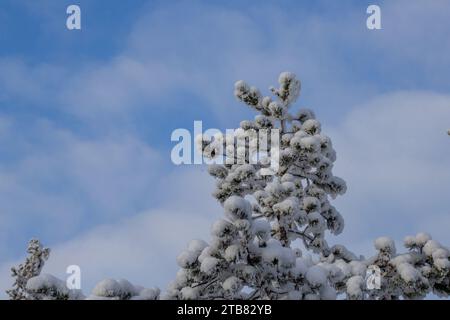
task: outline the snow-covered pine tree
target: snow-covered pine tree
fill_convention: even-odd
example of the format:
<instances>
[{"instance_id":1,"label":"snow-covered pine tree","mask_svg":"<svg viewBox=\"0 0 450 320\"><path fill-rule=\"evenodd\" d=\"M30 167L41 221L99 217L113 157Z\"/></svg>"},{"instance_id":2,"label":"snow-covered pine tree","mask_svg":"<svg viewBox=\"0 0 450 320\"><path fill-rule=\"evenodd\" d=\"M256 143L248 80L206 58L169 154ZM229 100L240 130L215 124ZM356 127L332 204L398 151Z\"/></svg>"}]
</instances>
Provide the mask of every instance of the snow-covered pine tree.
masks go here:
<instances>
[{"instance_id":1,"label":"snow-covered pine tree","mask_svg":"<svg viewBox=\"0 0 450 320\"><path fill-rule=\"evenodd\" d=\"M329 201L347 190L345 182L331 173L336 156L330 138L321 132L321 126L311 110L300 110L296 113L289 111L300 93L300 82L293 73L285 72L279 76L279 88L271 88L274 98L261 96L259 90L239 80L235 85L235 97L260 113L251 121L242 121L239 129L224 136L200 137L199 144L205 156L213 158L224 155L225 163L209 165L209 173L218 181L214 196L224 207L224 217L215 222L211 230L212 238L209 243L201 240L193 240L177 259L180 269L161 299L336 299L339 295L348 299L399 299L422 298L431 292L443 296L450 294L450 269L449 250L424 233L406 237L404 242L407 252L397 255L394 242L385 236L375 240L376 255L368 259L354 254L341 245L329 246L325 239L325 231L338 235L344 228L343 218ZM12 274L16 277L15 288L7 292L12 299L52 298L57 299L80 299L81 295L60 295L59 291L65 292L55 277L39 274L49 253L37 242L33 242L33 249L29 249L31 257ZM125 280L105 279L97 285L88 299L159 299L159 290L135 286ZM269 133L276 130L280 131L280 141L269 141L260 152L279 157L279 168L273 175L261 174L269 162L267 158L255 164L251 163L251 144L247 138L256 136L259 144L263 144L257 133ZM367 274L371 269L379 272L379 287L368 286Z\"/></svg>"},{"instance_id":2,"label":"snow-covered pine tree","mask_svg":"<svg viewBox=\"0 0 450 320\"><path fill-rule=\"evenodd\" d=\"M301 249L290 247L293 241L300 239L306 248L328 256L335 249L328 247L324 237L326 229L337 235L343 228L343 219L336 209L330 204L329 199L345 192L346 188L344 181L333 175L331 169L336 156L329 138L321 133L321 127L311 110L301 110L294 115L288 111L300 94L300 82L293 73L285 72L279 76L279 89L271 88L276 100L261 95L258 89L239 80L235 85L235 95L238 99L259 112L254 121L242 121L238 130L224 137L216 136L211 140L205 137L200 144L205 156L221 155L220 150L225 150L226 164L214 164L209 167L209 173L218 180L214 196L224 205L225 217L216 222L212 229L213 238L210 244L194 240L177 260L181 268L174 283L169 288L165 298L201 299L222 298L255 298L266 299L320 297L331 299L337 294L328 281L326 272L323 268L314 266L310 258L302 257ZM251 129L258 136L261 130L269 131L280 130L279 170L273 175L263 175L264 164L249 164L250 153L238 144L239 139L245 139ZM265 152L278 152L271 147L274 141L270 141ZM228 161L247 157L246 162Z\"/></svg>"},{"instance_id":3,"label":"snow-covered pine tree","mask_svg":"<svg viewBox=\"0 0 450 320\"><path fill-rule=\"evenodd\" d=\"M24 263L16 267L11 267L12 275L15 279L12 289L6 291L11 300L72 300L84 298L80 290L74 290L68 289L65 282L49 274L41 274L42 269L50 253L50 249L43 247L39 240L33 239L29 241L27 252L29 255Z\"/></svg>"},{"instance_id":4,"label":"snow-covered pine tree","mask_svg":"<svg viewBox=\"0 0 450 320\"><path fill-rule=\"evenodd\" d=\"M39 275L45 263L49 256L50 250L49 248L44 248L38 239L31 239L28 245L27 252L29 255L24 263L19 265L18 267L12 267L11 270L12 276L15 280L12 289L6 291L6 292L12 300L20 300L27 299L28 295L26 287L28 280L34 277Z\"/></svg>"},{"instance_id":5,"label":"snow-covered pine tree","mask_svg":"<svg viewBox=\"0 0 450 320\"><path fill-rule=\"evenodd\" d=\"M388 238L379 238L374 242L379 254L369 259L358 257L339 244L330 248L325 240L325 231L338 235L343 230L344 222L338 211L330 204L330 200L346 192L346 186L343 180L333 175L332 169L336 156L330 138L321 132L321 126L311 110L302 109L295 113L289 110L300 94L300 82L293 73L285 72L279 76L279 88L271 88L275 100L268 96L263 97L257 88L249 86L243 81L236 82L234 92L236 97L259 113L253 121L242 121L238 130L225 136L201 137L198 142L205 156L213 158L224 154L226 159L237 160L245 158L246 162L232 161L210 165L209 172L218 181L214 195L224 208L224 218L217 221L212 228L212 240L208 243L194 239L176 260L181 268L163 298L174 299L335 299L339 293L349 299L378 299L421 298L431 291L443 295L449 294L449 251L423 233L405 239L405 245L410 251L396 256L394 242ZM276 130L281 132L279 156L280 169L273 175L262 175L263 165L247 163L251 156L248 142L244 150L238 140L250 136L247 131ZM369 267L378 268L380 272L380 289L368 288L365 277ZM305 249L316 254L315 258L302 253L297 240L301 241ZM269 142L266 152L273 151Z\"/></svg>"},{"instance_id":6,"label":"snow-covered pine tree","mask_svg":"<svg viewBox=\"0 0 450 320\"><path fill-rule=\"evenodd\" d=\"M26 259L25 263L21 264L17 267L11 267L12 275L15 279L12 289L6 291L11 300L80 300L84 299L93 300L154 300L158 298L160 292L158 288L152 288L150 289L139 286L135 286L125 279L116 280L112 279L106 279L98 283L90 296L85 297L79 289L69 289L64 281L50 274L40 274L50 253L50 248L44 248L39 240L33 239L29 243L27 251L29 255Z\"/></svg>"}]
</instances>

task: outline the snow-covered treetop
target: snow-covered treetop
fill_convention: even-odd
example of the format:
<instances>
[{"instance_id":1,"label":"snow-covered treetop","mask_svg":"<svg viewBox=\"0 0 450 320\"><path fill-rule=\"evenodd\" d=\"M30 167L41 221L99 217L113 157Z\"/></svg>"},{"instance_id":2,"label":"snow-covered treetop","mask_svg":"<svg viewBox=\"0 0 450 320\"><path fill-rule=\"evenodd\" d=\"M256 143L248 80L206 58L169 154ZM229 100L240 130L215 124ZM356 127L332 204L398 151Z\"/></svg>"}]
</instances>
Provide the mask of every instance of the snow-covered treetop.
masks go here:
<instances>
[{"instance_id":1,"label":"snow-covered treetop","mask_svg":"<svg viewBox=\"0 0 450 320\"><path fill-rule=\"evenodd\" d=\"M325 239L325 232L339 234L344 228L343 218L329 201L347 190L343 180L333 175L332 170L336 155L329 137L322 133L320 124L311 110L301 109L296 112L289 111L300 94L300 82L293 73L285 72L279 76L279 88L271 88L273 97L262 95L259 90L242 81L236 82L234 93L237 99L258 112L254 119L242 121L234 135L228 135L220 139L198 141L205 156L220 155L216 150L225 150L227 159L239 159L239 151L246 156L246 150L239 150L236 136L245 135L247 130L280 130L279 170L272 176L261 175L262 164L236 163L214 164L209 167L209 172L217 181L217 187L213 194L224 207L224 217L213 225L211 243L194 241L177 259L181 269L164 297L189 299L230 298L334 298L337 292L329 283L326 269L315 264L310 256L302 257L302 251L291 244L299 239L306 248L327 257L334 252L350 255L343 247L330 248ZM269 152L272 141L266 146Z\"/></svg>"},{"instance_id":2,"label":"snow-covered treetop","mask_svg":"<svg viewBox=\"0 0 450 320\"><path fill-rule=\"evenodd\" d=\"M224 217L214 224L211 231L212 237L210 243L194 240L176 260L181 268L163 297L169 299L335 299L338 294L343 294L349 299L380 299L421 298L431 291L440 294L449 294L449 267L448 250L423 233L408 238L405 245L409 252L397 255L394 241L384 236L375 240L374 244L378 254L371 258L358 257L341 245L329 247L325 239L326 231L336 235L342 232L344 225L343 218L329 201L346 192L346 184L342 179L333 175L332 170L336 157L330 138L323 133L320 122L316 119L313 111L307 109L291 110L300 93L301 83L292 72L284 72L279 76L279 88L271 88L272 96L263 96L258 89L242 81L236 82L234 92L237 99L258 112L253 120L244 120L234 134L214 139L199 139L199 145L205 156L213 157L221 154L217 150L225 150L226 159L236 159L249 154L244 150L239 150L236 140L248 130L280 130L279 170L272 176L261 175L261 164L237 163L214 164L209 167L209 173L217 180L216 189L213 194L224 207ZM380 273L379 289L374 290L367 285L366 273L376 268ZM306 250L317 255L305 254L299 247L296 240L300 240Z\"/></svg>"},{"instance_id":3,"label":"snow-covered treetop","mask_svg":"<svg viewBox=\"0 0 450 320\"><path fill-rule=\"evenodd\" d=\"M30 240L28 245L27 252L29 255L24 263L19 265L18 267L12 267L11 269L12 275L15 279L12 289L8 290L7 289L7 293L12 300L19 300L27 298L27 290L26 288L28 280L34 277L39 275L43 267L45 262L48 258L50 253L50 248L44 248L40 242L36 239Z\"/></svg>"},{"instance_id":4,"label":"snow-covered treetop","mask_svg":"<svg viewBox=\"0 0 450 320\"><path fill-rule=\"evenodd\" d=\"M13 289L7 290L8 294L12 300L81 300L85 299L90 300L153 300L158 299L160 292L159 288L146 288L134 285L128 281L123 279L118 280L110 279L106 279L98 283L88 297L85 297L80 289L69 289L64 281L49 274L40 274L46 260L48 259L50 251L48 248L43 248L41 244L38 240L33 239L29 242L28 251L29 255L24 263L12 268L12 274L15 279Z\"/></svg>"}]
</instances>

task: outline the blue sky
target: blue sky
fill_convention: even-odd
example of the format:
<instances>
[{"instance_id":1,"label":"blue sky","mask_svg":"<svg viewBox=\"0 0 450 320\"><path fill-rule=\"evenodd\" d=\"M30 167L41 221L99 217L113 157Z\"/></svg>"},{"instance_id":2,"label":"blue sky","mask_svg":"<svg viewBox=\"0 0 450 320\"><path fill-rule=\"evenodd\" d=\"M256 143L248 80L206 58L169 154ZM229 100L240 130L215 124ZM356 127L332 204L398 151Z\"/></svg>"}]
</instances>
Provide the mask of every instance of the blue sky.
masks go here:
<instances>
[{"instance_id":1,"label":"blue sky","mask_svg":"<svg viewBox=\"0 0 450 320\"><path fill-rule=\"evenodd\" d=\"M170 162L171 132L177 128L192 128L194 120L202 120L205 128L235 128L241 120L253 117L253 112L238 104L232 95L233 82L244 79L264 90L275 83L279 72L294 71L302 81L302 94L297 106L312 108L333 140L339 157L334 171L348 182L349 192L335 203L347 222L343 235L329 240L343 243L355 251L370 255L373 238L387 234L399 241L408 234L427 231L444 243L450 243L450 200L449 139L445 132L450 126L450 44L448 40L450 3L446 1L146 1L28 1L2 0L0 6L0 265L0 290L9 286L8 267L23 258L27 239L36 236L54 249L46 271L63 276L66 265L79 264L82 268L84 285L88 291L96 280L106 277L125 277L145 285L155 284L164 287L176 271L175 256L190 238L208 238L209 226L222 212L211 196L213 183L203 167L176 167ZM66 9L69 4L78 4L82 11L82 31L68 31L65 27ZM381 6L383 30L366 29L366 7L373 2Z\"/></svg>"}]
</instances>

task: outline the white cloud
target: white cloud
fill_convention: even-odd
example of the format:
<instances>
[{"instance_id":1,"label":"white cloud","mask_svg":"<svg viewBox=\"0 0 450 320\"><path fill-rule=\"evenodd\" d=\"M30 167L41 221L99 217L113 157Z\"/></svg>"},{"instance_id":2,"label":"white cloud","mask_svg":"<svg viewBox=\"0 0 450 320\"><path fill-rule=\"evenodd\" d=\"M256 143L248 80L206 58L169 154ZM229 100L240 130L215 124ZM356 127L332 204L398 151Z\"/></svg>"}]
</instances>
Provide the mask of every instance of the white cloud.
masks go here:
<instances>
[{"instance_id":1,"label":"white cloud","mask_svg":"<svg viewBox=\"0 0 450 320\"><path fill-rule=\"evenodd\" d=\"M371 240L378 236L387 235L401 241L404 236L423 231L431 233L436 229L438 240L444 243L450 243L450 235L437 226L450 217L450 199L448 195L450 188L450 140L445 130L450 126L450 96L427 92L400 92L379 97L362 106L355 108L341 125L332 128L328 133L332 138L339 157L334 172L346 180L348 185L348 193L335 202L346 220L346 227L340 238L351 246L355 246L355 241L366 243L370 246Z\"/></svg>"},{"instance_id":2,"label":"white cloud","mask_svg":"<svg viewBox=\"0 0 450 320\"><path fill-rule=\"evenodd\" d=\"M107 225L95 228L86 234L79 236L72 240L53 247L50 258L44 269L43 273L51 273L63 279L67 276L65 272L67 266L74 264L80 266L82 273L82 290L88 294L95 284L99 281L106 278L125 278L134 283L150 287L156 285L164 288L170 280L174 278L177 270L176 259L177 254L185 247L190 239L197 238L208 238L211 220L192 211L174 212L166 210L152 210L112 225ZM11 261L2 265L0 269L0 287L2 291L11 286L11 279L7 271L11 265L18 264Z\"/></svg>"},{"instance_id":3,"label":"white cloud","mask_svg":"<svg viewBox=\"0 0 450 320\"><path fill-rule=\"evenodd\" d=\"M43 63L35 65L29 65L19 58L7 57L0 57L0 101L9 106L11 105L16 106L17 102L24 103L33 103L33 106L44 104L43 108L49 108L48 102L54 103L53 98L58 89L64 82L67 70L66 67L50 64Z\"/></svg>"},{"instance_id":4,"label":"white cloud","mask_svg":"<svg viewBox=\"0 0 450 320\"><path fill-rule=\"evenodd\" d=\"M385 50L389 48L396 50L391 51L395 56L390 57L397 60L402 60L408 63L412 63L416 66L423 66L428 68L429 74L432 78L433 73L439 73L439 69L444 66L448 67L450 63L448 56L450 45L447 41L442 41L448 27L448 13L450 10L450 3L445 0L437 0L430 2L402 0L389 2L382 6L382 15L383 27L387 34L379 39L382 40L373 44L378 48L376 49ZM423 41L416 41L421 38Z\"/></svg>"},{"instance_id":5,"label":"white cloud","mask_svg":"<svg viewBox=\"0 0 450 320\"><path fill-rule=\"evenodd\" d=\"M421 3L404 1L382 5L384 30L369 33L365 26L365 9L358 7L347 7L345 13L339 10L334 14L327 10L320 16L301 11L294 13L269 3L244 10L221 5L163 4L147 7L138 18L118 54L104 61L85 61L67 65L27 64L18 59L2 58L0 64L0 101L33 101L99 126L144 110L159 110L173 106L177 96L187 92L201 100L202 114L213 116L222 124L239 121L237 105L231 94L233 81L245 79L265 90L274 83L279 72L287 70L297 72L303 81L302 103L310 104L331 119L341 114L337 111L360 102L386 89L384 85L393 79L402 88L409 88L421 82L442 88L448 83L448 74L442 71L449 62L447 58L450 48L444 40L448 22L444 13L448 11L448 1Z\"/></svg>"},{"instance_id":6,"label":"white cloud","mask_svg":"<svg viewBox=\"0 0 450 320\"><path fill-rule=\"evenodd\" d=\"M161 170L164 166L160 155L146 144L135 137L126 135L117 137L88 138L83 137L44 121L35 121L27 131L21 130L21 125L14 121L1 121L9 139L0 139L3 148L9 151L0 164L0 215L2 222L0 229L3 239L0 245L0 254L7 257L17 248L18 242L24 241L23 237L38 236L45 239L62 240L72 236L87 225L91 228L100 223L112 222L121 217L139 212L150 207L155 200L155 191L154 186L161 177Z\"/></svg>"},{"instance_id":7,"label":"white cloud","mask_svg":"<svg viewBox=\"0 0 450 320\"><path fill-rule=\"evenodd\" d=\"M210 226L222 213L221 207L208 193L212 192L213 179L205 172L201 173L199 168L184 168L180 167L160 183L155 191L163 202L161 206L113 223L95 227L91 230L61 244L52 246L51 258L46 265L43 272L50 273L64 279L66 267L72 264L80 265L82 272L82 285L85 293L89 293L95 283L107 277L120 278L125 278L137 284L148 286L159 286L163 289L167 286L168 282L174 279L177 270L176 257L191 239L203 239L208 241ZM0 265L0 292L11 286L11 279L8 269L21 261L8 261Z\"/></svg>"},{"instance_id":8,"label":"white cloud","mask_svg":"<svg viewBox=\"0 0 450 320\"><path fill-rule=\"evenodd\" d=\"M232 95L233 82L244 78L265 92L270 85L276 85L276 79L279 73L287 70L298 72L304 83L306 102L323 102L323 110L333 112L333 108L327 106L323 92L332 97L335 104L344 101L348 104L360 100L365 94L373 92L373 86L359 82L352 81L352 76L335 54L337 30L348 25L324 18L303 16L299 19L292 19L292 14L272 5L264 5L247 12L237 9L209 5L205 7L188 4L164 4L143 12L135 24L121 51L111 59L95 62L89 61L73 65L29 65L19 60L3 59L0 70L5 70L5 76L0 78L0 96L9 101L34 101L100 126L99 119L120 119L144 108L155 110L168 107L175 97L187 92L201 100L204 115L214 115L220 124L239 121L240 117L233 111L241 110ZM261 22L271 26L270 32L261 26ZM352 35L352 40L362 38L358 35Z\"/></svg>"}]
</instances>

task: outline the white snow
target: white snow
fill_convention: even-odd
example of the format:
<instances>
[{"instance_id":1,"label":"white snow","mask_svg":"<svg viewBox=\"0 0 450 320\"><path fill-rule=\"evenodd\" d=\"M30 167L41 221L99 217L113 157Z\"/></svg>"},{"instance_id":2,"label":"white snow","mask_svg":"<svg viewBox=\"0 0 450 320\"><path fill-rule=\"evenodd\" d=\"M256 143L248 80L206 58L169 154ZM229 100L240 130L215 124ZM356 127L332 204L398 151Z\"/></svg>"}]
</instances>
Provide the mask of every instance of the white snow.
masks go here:
<instances>
[{"instance_id":1,"label":"white snow","mask_svg":"<svg viewBox=\"0 0 450 320\"><path fill-rule=\"evenodd\" d=\"M142 290L144 288L135 286L125 279L119 279L117 281L121 289L122 293L132 295L130 296L138 295L141 289Z\"/></svg>"},{"instance_id":2,"label":"white snow","mask_svg":"<svg viewBox=\"0 0 450 320\"><path fill-rule=\"evenodd\" d=\"M321 123L314 119L309 119L304 122L301 129L310 134L316 134L320 133L321 127Z\"/></svg>"},{"instance_id":3,"label":"white snow","mask_svg":"<svg viewBox=\"0 0 450 320\"><path fill-rule=\"evenodd\" d=\"M186 269L182 268L180 269L179 269L176 275L176 279L175 279L177 284L181 286L185 286L187 283L187 281L188 277L186 273Z\"/></svg>"},{"instance_id":4,"label":"white snow","mask_svg":"<svg viewBox=\"0 0 450 320\"><path fill-rule=\"evenodd\" d=\"M391 260L391 264L397 267L404 263L410 263L412 262L412 258L411 255L407 254L403 254L405 255L399 255L392 259Z\"/></svg>"},{"instance_id":5,"label":"white snow","mask_svg":"<svg viewBox=\"0 0 450 320\"><path fill-rule=\"evenodd\" d=\"M312 110L308 109L301 109L297 112L296 117L296 118L303 122L310 119L315 119L315 114Z\"/></svg>"},{"instance_id":6,"label":"white snow","mask_svg":"<svg viewBox=\"0 0 450 320\"><path fill-rule=\"evenodd\" d=\"M177 261L178 265L182 268L187 268L193 264L197 260L198 256L199 255L195 252L187 250L185 250L177 257Z\"/></svg>"},{"instance_id":7,"label":"white snow","mask_svg":"<svg viewBox=\"0 0 450 320\"><path fill-rule=\"evenodd\" d=\"M347 293L351 298L356 299L360 298L362 294L362 290L364 283L364 278L361 276L353 276L347 280L346 286L347 288Z\"/></svg>"},{"instance_id":8,"label":"white snow","mask_svg":"<svg viewBox=\"0 0 450 320\"><path fill-rule=\"evenodd\" d=\"M228 172L228 171L224 166L217 164L211 164L208 168L208 173L213 176L219 178L225 178Z\"/></svg>"},{"instance_id":9,"label":"white snow","mask_svg":"<svg viewBox=\"0 0 450 320\"><path fill-rule=\"evenodd\" d=\"M288 296L288 300L301 300L302 296L302 292L298 290L291 290L293 291L289 291Z\"/></svg>"},{"instance_id":10,"label":"white snow","mask_svg":"<svg viewBox=\"0 0 450 320\"><path fill-rule=\"evenodd\" d=\"M280 96L285 97L285 104L289 105L296 101L300 93L301 84L294 74L290 72L284 72L280 74L278 81L280 85L280 89L276 90L273 89L273 91L277 91Z\"/></svg>"},{"instance_id":11,"label":"white snow","mask_svg":"<svg viewBox=\"0 0 450 320\"><path fill-rule=\"evenodd\" d=\"M202 263L204 259L212 255L214 251L214 249L210 246L209 246L205 248L204 249L199 256L198 259L199 262Z\"/></svg>"},{"instance_id":12,"label":"white snow","mask_svg":"<svg viewBox=\"0 0 450 320\"><path fill-rule=\"evenodd\" d=\"M273 208L274 211L279 214L287 215L296 213L299 209L299 204L297 199L292 197L293 198L288 198L281 202L274 205Z\"/></svg>"},{"instance_id":13,"label":"white snow","mask_svg":"<svg viewBox=\"0 0 450 320\"><path fill-rule=\"evenodd\" d=\"M265 188L265 191L269 194L275 197L280 197L283 195L284 191L283 186L282 188L281 184L277 181L276 180L272 182L267 184Z\"/></svg>"},{"instance_id":14,"label":"white snow","mask_svg":"<svg viewBox=\"0 0 450 320\"><path fill-rule=\"evenodd\" d=\"M270 226L269 222L265 219L256 219L258 220L253 221L252 226L253 232L257 235L258 235L264 239L270 232Z\"/></svg>"},{"instance_id":15,"label":"white snow","mask_svg":"<svg viewBox=\"0 0 450 320\"><path fill-rule=\"evenodd\" d=\"M228 278L223 282L222 287L227 291L235 292L241 289L241 280L234 276L232 276Z\"/></svg>"},{"instance_id":16,"label":"white snow","mask_svg":"<svg viewBox=\"0 0 450 320\"><path fill-rule=\"evenodd\" d=\"M311 212L316 211L320 209L320 201L315 197L308 196L303 198L303 209L307 212Z\"/></svg>"},{"instance_id":17,"label":"white snow","mask_svg":"<svg viewBox=\"0 0 450 320\"><path fill-rule=\"evenodd\" d=\"M428 240L425 244L423 248L423 252L428 256L432 256L433 252L441 247L440 243L434 240Z\"/></svg>"},{"instance_id":18,"label":"white snow","mask_svg":"<svg viewBox=\"0 0 450 320\"><path fill-rule=\"evenodd\" d=\"M399 272L401 277L405 282L409 283L417 281L420 277L420 274L418 270L414 268L411 264L407 263L402 263L396 268Z\"/></svg>"},{"instance_id":19,"label":"white snow","mask_svg":"<svg viewBox=\"0 0 450 320\"><path fill-rule=\"evenodd\" d=\"M304 296L306 297L303 299L308 300L320 300L320 295L311 293L308 294Z\"/></svg>"},{"instance_id":20,"label":"white snow","mask_svg":"<svg viewBox=\"0 0 450 320\"><path fill-rule=\"evenodd\" d=\"M380 237L376 239L374 243L375 244L375 248L378 250L386 251L391 253L395 253L395 246L394 242L391 238L387 237Z\"/></svg>"},{"instance_id":21,"label":"white snow","mask_svg":"<svg viewBox=\"0 0 450 320\"><path fill-rule=\"evenodd\" d=\"M321 300L335 300L337 296L336 290L332 287L328 285L323 285L320 290L320 294Z\"/></svg>"},{"instance_id":22,"label":"white snow","mask_svg":"<svg viewBox=\"0 0 450 320\"><path fill-rule=\"evenodd\" d=\"M437 259L433 261L433 263L437 268L442 270L446 270L450 269L450 261L447 259Z\"/></svg>"},{"instance_id":23,"label":"white snow","mask_svg":"<svg viewBox=\"0 0 450 320\"><path fill-rule=\"evenodd\" d=\"M160 290L156 288L145 288L141 290L138 295L132 297L130 300L156 300L158 297L160 293Z\"/></svg>"},{"instance_id":24,"label":"white snow","mask_svg":"<svg viewBox=\"0 0 450 320\"><path fill-rule=\"evenodd\" d=\"M181 295L183 299L190 300L194 300L198 298L198 288L185 287L181 289Z\"/></svg>"},{"instance_id":25,"label":"white snow","mask_svg":"<svg viewBox=\"0 0 450 320\"><path fill-rule=\"evenodd\" d=\"M319 234L320 233L326 229L326 222L324 218L317 212L313 212L308 214L309 227L308 228L309 231L315 234Z\"/></svg>"},{"instance_id":26,"label":"white snow","mask_svg":"<svg viewBox=\"0 0 450 320\"><path fill-rule=\"evenodd\" d=\"M29 290L36 292L43 290L54 290L63 295L68 293L69 289L66 286L65 282L49 274L43 274L38 276L30 278L27 282L26 287Z\"/></svg>"},{"instance_id":27,"label":"white snow","mask_svg":"<svg viewBox=\"0 0 450 320\"><path fill-rule=\"evenodd\" d=\"M295 266L292 271L293 273L296 277L300 276L304 276L308 270L308 266L302 258L300 257L301 258L297 258L295 262Z\"/></svg>"},{"instance_id":28,"label":"white snow","mask_svg":"<svg viewBox=\"0 0 450 320\"><path fill-rule=\"evenodd\" d=\"M309 268L306 274L306 278L309 283L314 287L316 287L324 285L327 283L327 273L325 269L319 266L314 266L310 268Z\"/></svg>"},{"instance_id":29,"label":"white snow","mask_svg":"<svg viewBox=\"0 0 450 320\"><path fill-rule=\"evenodd\" d=\"M285 72L280 73L278 80L279 84L283 85L284 84L288 83L293 80L297 78L296 77L294 73L285 71Z\"/></svg>"},{"instance_id":30,"label":"white snow","mask_svg":"<svg viewBox=\"0 0 450 320\"><path fill-rule=\"evenodd\" d=\"M122 292L120 284L115 280L113 279L105 279L96 284L92 292L95 296L104 297L115 297L120 296Z\"/></svg>"},{"instance_id":31,"label":"white snow","mask_svg":"<svg viewBox=\"0 0 450 320\"><path fill-rule=\"evenodd\" d=\"M413 236L406 236L404 239L404 244L406 248L411 248L416 245L416 238Z\"/></svg>"},{"instance_id":32,"label":"white snow","mask_svg":"<svg viewBox=\"0 0 450 320\"><path fill-rule=\"evenodd\" d=\"M417 246L424 246L427 242L427 241L431 240L431 236L429 234L423 232L419 233L418 233L415 238Z\"/></svg>"},{"instance_id":33,"label":"white snow","mask_svg":"<svg viewBox=\"0 0 450 320\"><path fill-rule=\"evenodd\" d=\"M207 274L211 274L215 272L218 262L219 262L218 259L217 259L213 257L206 257L202 262L200 268L201 271Z\"/></svg>"},{"instance_id":34,"label":"white snow","mask_svg":"<svg viewBox=\"0 0 450 320\"><path fill-rule=\"evenodd\" d=\"M205 241L201 240L193 239L195 240L191 240L188 246L188 250L197 254L198 256L203 250L203 249L207 247L208 245Z\"/></svg>"},{"instance_id":35,"label":"white snow","mask_svg":"<svg viewBox=\"0 0 450 320\"><path fill-rule=\"evenodd\" d=\"M252 208L250 202L243 198L238 196L231 196L225 201L224 206L225 212L229 218L233 221L239 219L247 219L251 216Z\"/></svg>"},{"instance_id":36,"label":"white snow","mask_svg":"<svg viewBox=\"0 0 450 320\"><path fill-rule=\"evenodd\" d=\"M289 248L283 247L280 242L274 239L270 239L267 243L266 247L261 249L261 254L263 261L272 264L277 264L281 266L294 266L296 258L294 252Z\"/></svg>"},{"instance_id":37,"label":"white snow","mask_svg":"<svg viewBox=\"0 0 450 320\"><path fill-rule=\"evenodd\" d=\"M432 256L434 260L441 259L447 259L449 256L449 251L443 248L440 248L433 251Z\"/></svg>"},{"instance_id":38,"label":"white snow","mask_svg":"<svg viewBox=\"0 0 450 320\"><path fill-rule=\"evenodd\" d=\"M320 139L316 136L309 136L300 139L300 147L310 152L318 152L316 151L320 150Z\"/></svg>"},{"instance_id":39,"label":"white snow","mask_svg":"<svg viewBox=\"0 0 450 320\"><path fill-rule=\"evenodd\" d=\"M226 234L230 233L233 228L233 225L229 222L225 220L221 219L218 219L213 225L211 229L211 231L212 235L220 238L224 236Z\"/></svg>"},{"instance_id":40,"label":"white snow","mask_svg":"<svg viewBox=\"0 0 450 320\"><path fill-rule=\"evenodd\" d=\"M225 260L229 261L229 262L238 260L240 255L240 246L235 244L234 245L230 245L225 251L225 252L224 256Z\"/></svg>"},{"instance_id":41,"label":"white snow","mask_svg":"<svg viewBox=\"0 0 450 320\"><path fill-rule=\"evenodd\" d=\"M340 259L335 262L335 265L340 269L344 276L348 276L352 274L354 275L358 275L353 273L352 266L341 259ZM364 272L365 274L365 269Z\"/></svg>"},{"instance_id":42,"label":"white snow","mask_svg":"<svg viewBox=\"0 0 450 320\"><path fill-rule=\"evenodd\" d=\"M283 118L286 113L287 110L286 109L282 104L276 101L269 103L269 109L271 113L272 116L276 118Z\"/></svg>"}]
</instances>

